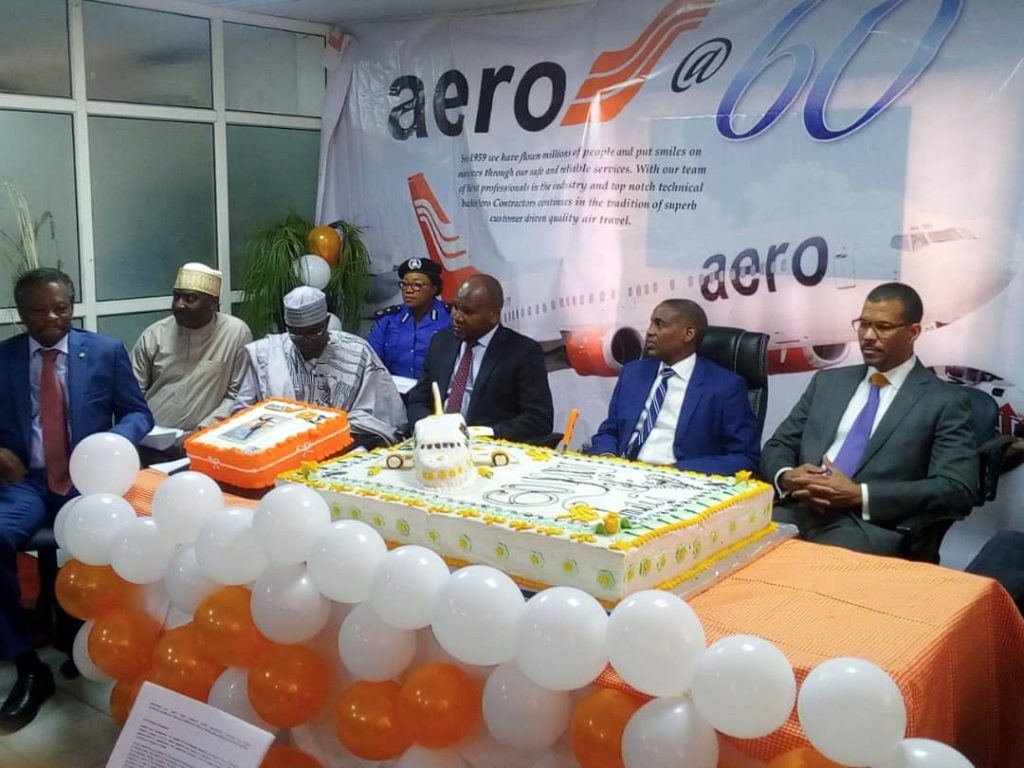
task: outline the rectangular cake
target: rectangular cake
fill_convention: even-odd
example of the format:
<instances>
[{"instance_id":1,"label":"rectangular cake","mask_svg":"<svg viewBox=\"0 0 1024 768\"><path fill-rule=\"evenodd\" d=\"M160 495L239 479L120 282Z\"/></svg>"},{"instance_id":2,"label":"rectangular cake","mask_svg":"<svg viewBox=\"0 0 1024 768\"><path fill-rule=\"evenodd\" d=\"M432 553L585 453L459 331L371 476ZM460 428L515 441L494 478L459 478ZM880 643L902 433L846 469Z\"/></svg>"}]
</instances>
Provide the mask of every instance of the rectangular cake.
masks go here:
<instances>
[{"instance_id":1,"label":"rectangular cake","mask_svg":"<svg viewBox=\"0 0 1024 768\"><path fill-rule=\"evenodd\" d=\"M279 398L271 398L244 409L229 418L197 432L185 441L185 450L191 461L191 469L204 473L219 481L243 488L257 489L272 486L278 475L310 461L316 461L338 454L353 444L345 411Z\"/></svg>"},{"instance_id":2,"label":"rectangular cake","mask_svg":"<svg viewBox=\"0 0 1024 768\"><path fill-rule=\"evenodd\" d=\"M412 444L348 456L288 473L280 480L307 484L325 496L335 517L359 519L374 526L391 544L419 544L436 551L454 567L476 562L497 567L528 588L538 589L553 585L574 586L611 605L634 591L652 588L672 589L733 551L771 532L772 488L741 473L735 477L707 476L606 457L593 457L486 439L473 439L473 480L462 488L425 488L418 474L437 470L415 466Z\"/></svg>"}]
</instances>

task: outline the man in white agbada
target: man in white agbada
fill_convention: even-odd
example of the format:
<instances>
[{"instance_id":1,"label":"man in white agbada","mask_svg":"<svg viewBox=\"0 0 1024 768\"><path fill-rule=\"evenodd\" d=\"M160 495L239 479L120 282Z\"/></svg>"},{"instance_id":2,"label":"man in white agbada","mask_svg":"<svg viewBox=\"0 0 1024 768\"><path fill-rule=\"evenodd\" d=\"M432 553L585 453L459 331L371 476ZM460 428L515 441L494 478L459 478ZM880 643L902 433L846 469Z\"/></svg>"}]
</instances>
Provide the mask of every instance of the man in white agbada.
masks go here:
<instances>
[{"instance_id":1,"label":"man in white agbada","mask_svg":"<svg viewBox=\"0 0 1024 768\"><path fill-rule=\"evenodd\" d=\"M302 285L284 296L284 316L287 333L270 335L245 346L249 361L234 408L234 412L269 397L282 397L348 411L350 427L356 442L367 447L394 442L406 420L405 408L388 371L366 341L352 334L328 329L328 309L325 295L318 289Z\"/></svg>"},{"instance_id":2,"label":"man in white agbada","mask_svg":"<svg viewBox=\"0 0 1024 768\"><path fill-rule=\"evenodd\" d=\"M222 273L201 263L187 263L179 269L173 290L172 315L149 326L142 334L130 353L134 374L158 425L182 430L187 434L227 417L230 413L246 366L245 345L253 339L248 328L240 319L218 312ZM170 449L162 458L172 458L180 453L180 439L177 449Z\"/></svg>"}]
</instances>

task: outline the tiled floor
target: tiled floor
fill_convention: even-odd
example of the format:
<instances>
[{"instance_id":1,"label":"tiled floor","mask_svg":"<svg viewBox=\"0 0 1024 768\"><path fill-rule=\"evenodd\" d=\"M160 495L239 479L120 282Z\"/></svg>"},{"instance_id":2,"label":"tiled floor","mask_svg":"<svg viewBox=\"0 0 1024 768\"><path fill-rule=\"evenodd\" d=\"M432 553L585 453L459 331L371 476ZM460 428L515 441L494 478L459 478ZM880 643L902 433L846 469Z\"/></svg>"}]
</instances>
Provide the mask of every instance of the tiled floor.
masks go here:
<instances>
[{"instance_id":1,"label":"tiled floor","mask_svg":"<svg viewBox=\"0 0 1024 768\"><path fill-rule=\"evenodd\" d=\"M34 722L17 733L0 737L0 767L5 768L93 768L105 765L121 728L109 716L108 704L110 685L95 683L82 677L68 681L59 672L59 666L67 657L48 646L39 652L54 672L58 692L43 707ZM0 696L5 695L13 684L16 674L13 665L0 665Z\"/></svg>"}]
</instances>

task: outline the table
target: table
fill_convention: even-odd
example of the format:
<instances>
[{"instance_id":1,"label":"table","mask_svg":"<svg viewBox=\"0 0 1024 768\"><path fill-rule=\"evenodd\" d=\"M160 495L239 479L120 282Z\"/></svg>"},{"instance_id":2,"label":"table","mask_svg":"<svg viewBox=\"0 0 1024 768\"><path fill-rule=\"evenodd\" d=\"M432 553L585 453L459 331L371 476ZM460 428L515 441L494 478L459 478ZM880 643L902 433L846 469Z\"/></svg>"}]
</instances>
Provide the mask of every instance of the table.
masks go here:
<instances>
[{"instance_id":1,"label":"table","mask_svg":"<svg viewBox=\"0 0 1024 768\"><path fill-rule=\"evenodd\" d=\"M934 738L958 748L979 768L1007 768L1024 765L1024 621L1007 593L995 581L932 565L866 555L797 541L787 541L689 601L702 620L709 643L731 634L755 634L776 643L794 666L799 684L818 663L840 656L857 656L873 662L887 671L902 690L908 709L907 736ZM785 751L807 744L794 712L787 724L767 737L755 740L730 740L737 751L766 761ZM126 497L140 514L148 514L153 492L166 477L145 469ZM629 688L609 668L597 682L607 686ZM255 501L225 494L225 504L252 507Z\"/></svg>"}]
</instances>

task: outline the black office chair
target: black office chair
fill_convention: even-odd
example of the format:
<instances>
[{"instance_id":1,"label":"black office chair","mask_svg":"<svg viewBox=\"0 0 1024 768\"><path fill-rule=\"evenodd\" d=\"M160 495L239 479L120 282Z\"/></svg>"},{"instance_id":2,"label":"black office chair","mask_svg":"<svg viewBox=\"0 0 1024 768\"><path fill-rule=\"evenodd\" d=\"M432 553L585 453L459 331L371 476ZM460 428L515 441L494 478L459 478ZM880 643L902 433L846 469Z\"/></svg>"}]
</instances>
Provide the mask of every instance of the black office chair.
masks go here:
<instances>
[{"instance_id":1,"label":"black office chair","mask_svg":"<svg viewBox=\"0 0 1024 768\"><path fill-rule=\"evenodd\" d=\"M978 490L973 506L980 506L996 498L999 477L1004 455L1015 438L998 434L999 414L997 403L987 392L971 387L967 387L971 403L972 425L976 442L978 465ZM958 514L951 511L942 514L928 513L914 516L903 521L895 529L904 535L901 556L910 560L935 563L940 563L939 550L945 534L954 523L965 518L967 514Z\"/></svg>"},{"instance_id":2,"label":"black office chair","mask_svg":"<svg viewBox=\"0 0 1024 768\"><path fill-rule=\"evenodd\" d=\"M697 353L738 374L744 378L747 384L748 398L757 422L758 436L760 438L766 416L768 393L767 349L769 338L767 334L722 326L708 326Z\"/></svg>"},{"instance_id":3,"label":"black office chair","mask_svg":"<svg viewBox=\"0 0 1024 768\"><path fill-rule=\"evenodd\" d=\"M66 654L69 658L61 670L67 678L77 676L77 671L70 660L75 636L82 622L68 615L60 606L55 595L55 583L58 572L58 547L52 527L44 527L36 532L22 548L23 552L36 552L40 591L34 607L35 625L44 632L56 649Z\"/></svg>"}]
</instances>

